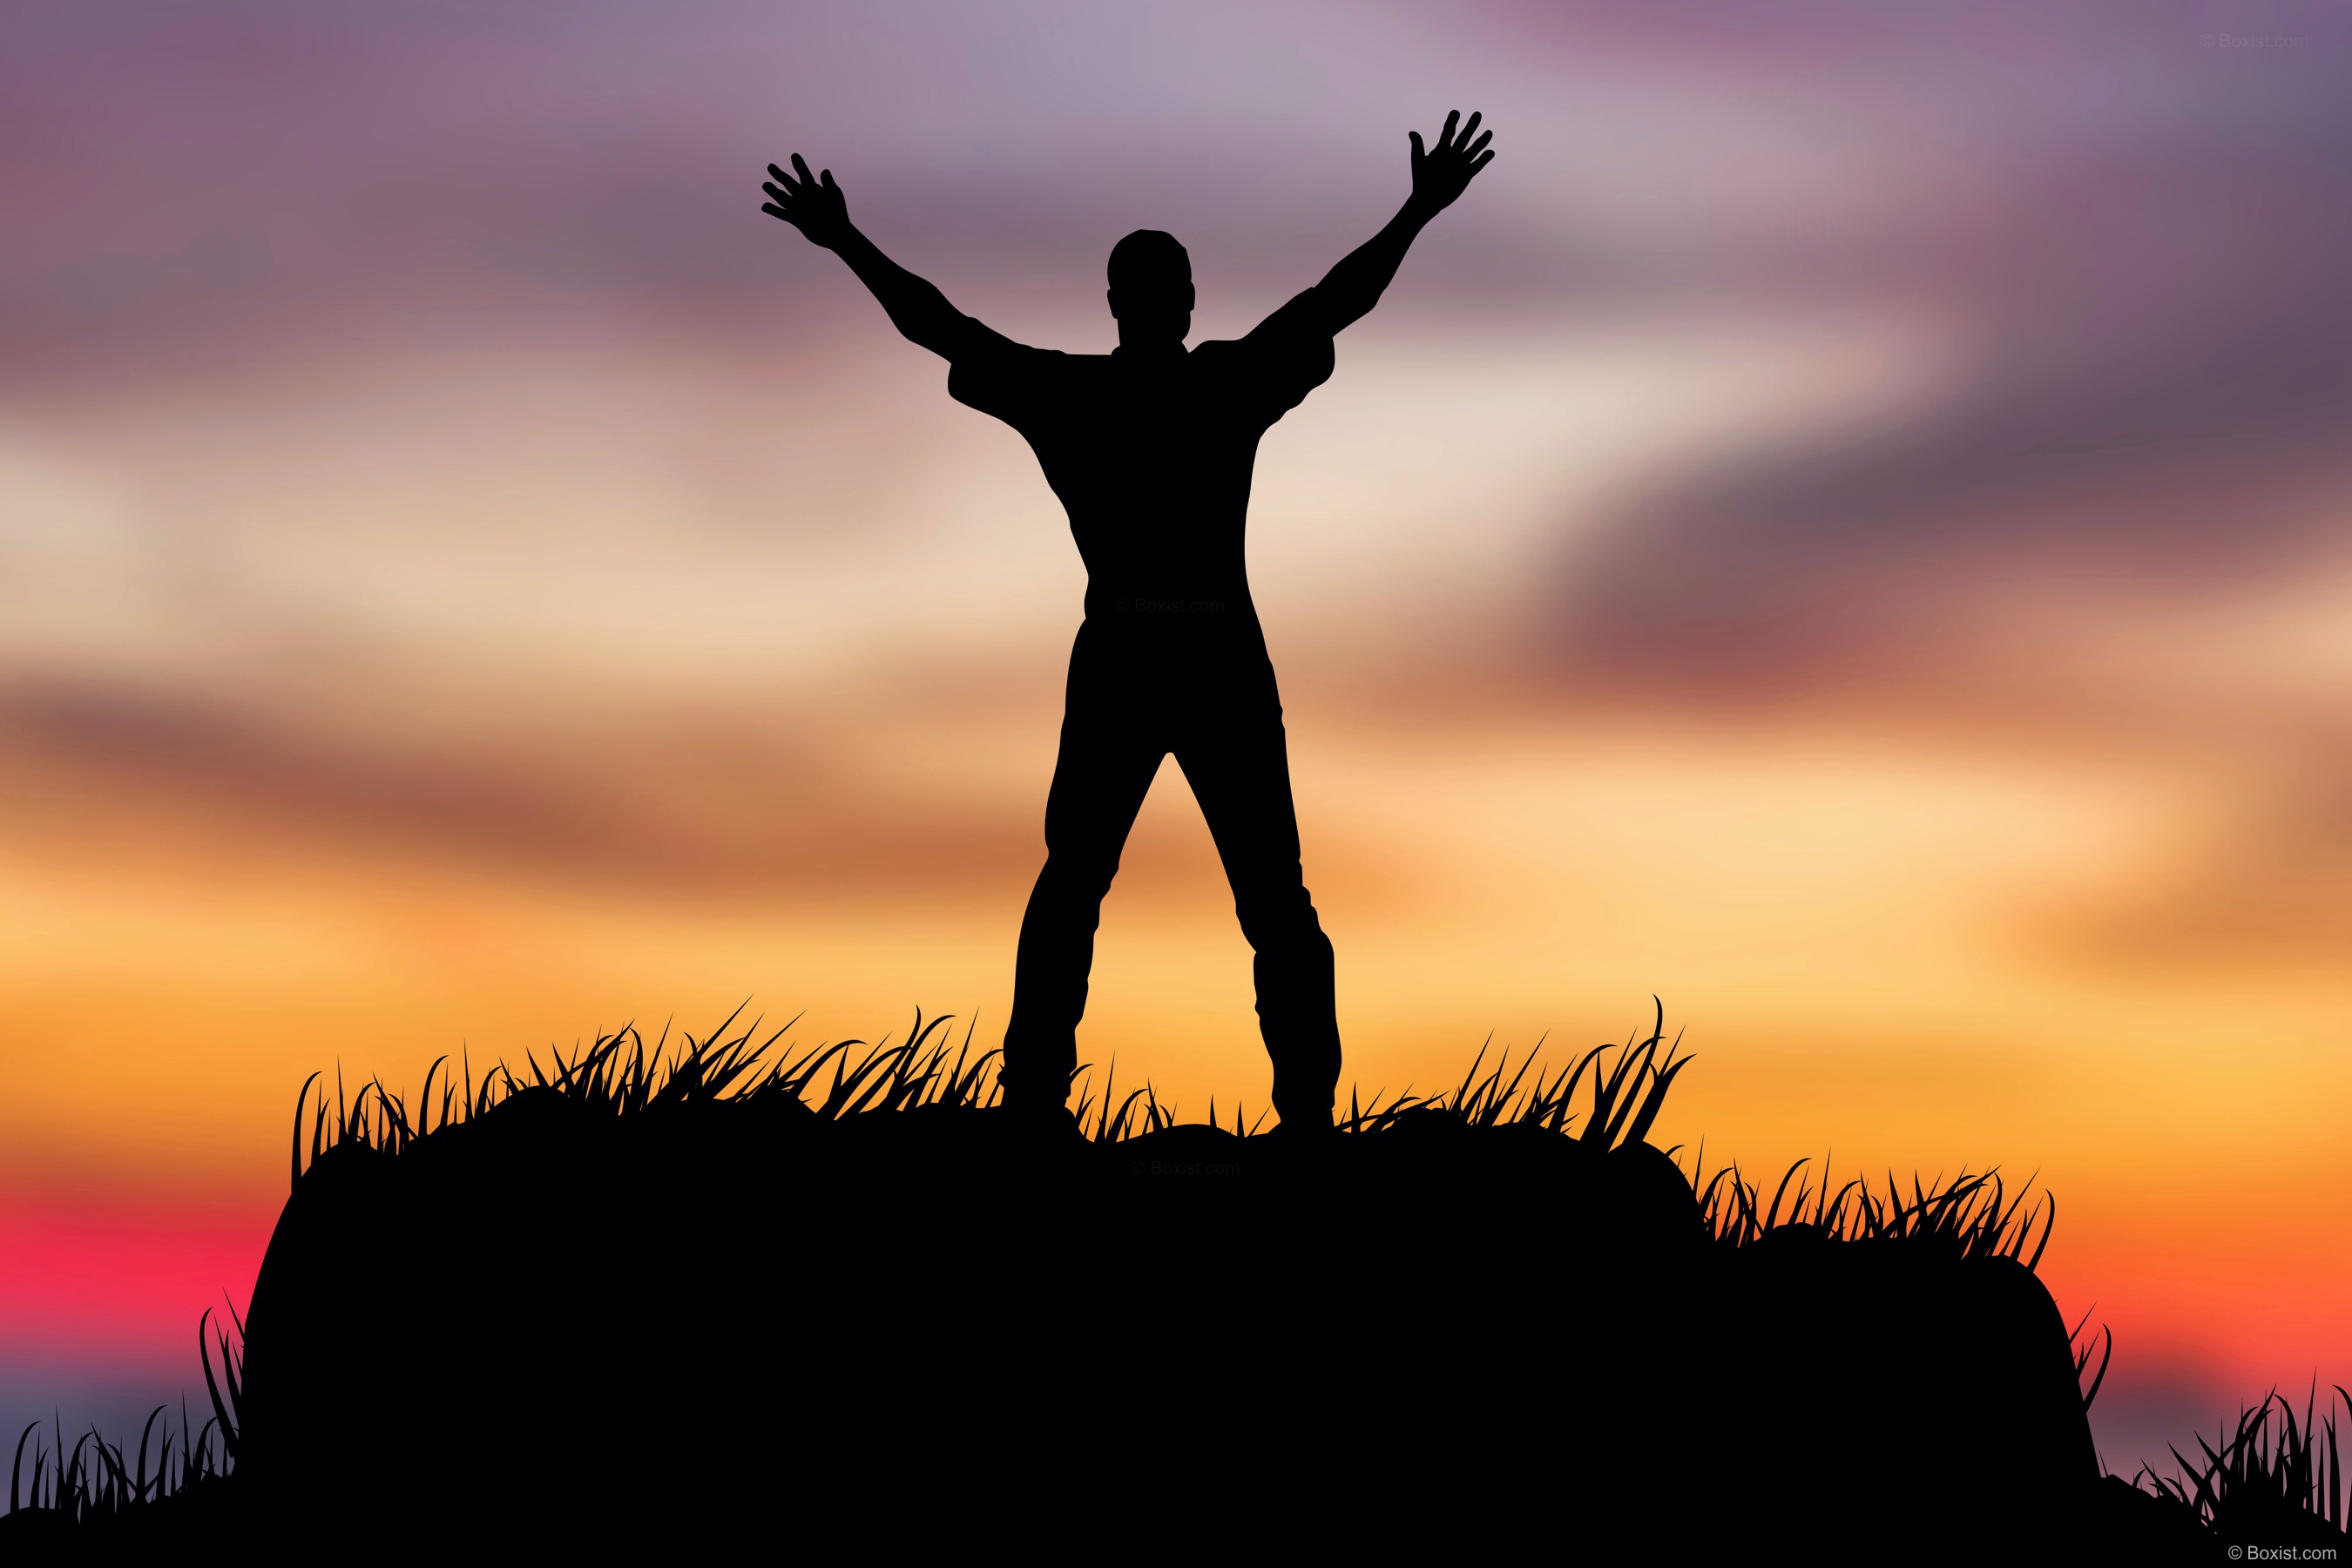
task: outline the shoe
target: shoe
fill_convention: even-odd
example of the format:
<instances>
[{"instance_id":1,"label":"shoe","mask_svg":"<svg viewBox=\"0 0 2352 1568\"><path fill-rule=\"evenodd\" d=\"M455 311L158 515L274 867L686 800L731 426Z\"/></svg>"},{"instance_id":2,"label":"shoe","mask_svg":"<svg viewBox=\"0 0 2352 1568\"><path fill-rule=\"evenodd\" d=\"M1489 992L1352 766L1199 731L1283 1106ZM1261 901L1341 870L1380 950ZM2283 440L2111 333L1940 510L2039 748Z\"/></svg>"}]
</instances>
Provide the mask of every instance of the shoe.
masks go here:
<instances>
[{"instance_id":1,"label":"shoe","mask_svg":"<svg viewBox=\"0 0 2352 1568\"><path fill-rule=\"evenodd\" d=\"M1318 1117L1309 1114L1296 1119L1286 1116L1264 1136L1282 1138L1286 1142L1299 1143L1318 1142L1337 1135L1329 1109L1325 1109Z\"/></svg>"},{"instance_id":2,"label":"shoe","mask_svg":"<svg viewBox=\"0 0 2352 1568\"><path fill-rule=\"evenodd\" d=\"M1000 1107L1008 1122L1024 1136L1049 1140L1083 1140L1083 1134L1074 1115L1066 1105L1015 1102Z\"/></svg>"}]
</instances>

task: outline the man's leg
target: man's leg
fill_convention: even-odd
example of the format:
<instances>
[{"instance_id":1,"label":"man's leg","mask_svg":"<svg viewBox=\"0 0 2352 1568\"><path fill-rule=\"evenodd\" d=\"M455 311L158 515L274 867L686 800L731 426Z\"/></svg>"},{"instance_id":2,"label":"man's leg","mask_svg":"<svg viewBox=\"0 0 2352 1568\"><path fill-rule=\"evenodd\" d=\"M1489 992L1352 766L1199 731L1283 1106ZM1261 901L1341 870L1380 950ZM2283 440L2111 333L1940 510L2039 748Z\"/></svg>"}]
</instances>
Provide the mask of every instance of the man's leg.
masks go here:
<instances>
[{"instance_id":1,"label":"man's leg","mask_svg":"<svg viewBox=\"0 0 2352 1568\"><path fill-rule=\"evenodd\" d=\"M1123 846L1165 751L1139 722L1136 697L1097 668L1080 668L1087 653L1083 644L1074 655L1067 704L1045 816L1047 858L1026 907L1019 939L1013 1005L1005 1037L1001 1079L1007 1105L1020 1110L1058 1108L1066 1102L1076 1061L1075 1032L1085 1008L1100 903L1116 874Z\"/></svg>"},{"instance_id":2,"label":"man's leg","mask_svg":"<svg viewBox=\"0 0 2352 1568\"><path fill-rule=\"evenodd\" d=\"M1328 1127L1342 1056L1336 1019L1333 952L1304 885L1295 810L1287 770L1286 740L1270 670L1230 708L1205 715L1179 742L1176 754L1212 831L1235 898L1236 915L1255 952L1254 970L1261 1031L1274 1068L1273 1100L1285 1125Z\"/></svg>"}]
</instances>

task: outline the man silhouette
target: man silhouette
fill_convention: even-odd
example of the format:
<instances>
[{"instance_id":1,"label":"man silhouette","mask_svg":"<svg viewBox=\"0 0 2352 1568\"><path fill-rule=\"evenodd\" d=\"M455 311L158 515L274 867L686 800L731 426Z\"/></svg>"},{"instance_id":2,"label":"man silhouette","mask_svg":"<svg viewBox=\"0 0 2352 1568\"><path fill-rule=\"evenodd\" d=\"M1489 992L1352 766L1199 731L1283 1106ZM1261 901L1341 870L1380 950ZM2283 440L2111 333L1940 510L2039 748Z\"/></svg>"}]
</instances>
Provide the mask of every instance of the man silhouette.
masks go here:
<instances>
[{"instance_id":1,"label":"man silhouette","mask_svg":"<svg viewBox=\"0 0 2352 1568\"><path fill-rule=\"evenodd\" d=\"M1433 148L1410 132L1412 195L1382 230L1242 338L1184 348L1195 299L1187 251L1165 232L1138 229L1109 254L1108 299L1120 342L1111 355L1073 355L1019 345L956 310L937 288L897 265L853 226L830 169L814 177L797 153L790 174L772 163L763 209L845 260L905 337L950 361L949 395L1015 427L1029 442L1066 512L1088 574L1084 619L1072 653L1059 753L1045 814L1047 858L1024 914L1001 1077L1006 1106L1017 1113L1064 1116L1100 910L1133 821L1164 755L1175 754L1212 832L1252 949L1260 1029L1274 1068L1273 1100L1286 1133L1328 1131L1340 1061L1331 950L1304 884L1276 682L1245 580L1244 534L1255 454L1262 434L1333 373L1335 334L1373 309L1418 233L1494 156L1475 112L1463 124L1453 111Z\"/></svg>"}]
</instances>

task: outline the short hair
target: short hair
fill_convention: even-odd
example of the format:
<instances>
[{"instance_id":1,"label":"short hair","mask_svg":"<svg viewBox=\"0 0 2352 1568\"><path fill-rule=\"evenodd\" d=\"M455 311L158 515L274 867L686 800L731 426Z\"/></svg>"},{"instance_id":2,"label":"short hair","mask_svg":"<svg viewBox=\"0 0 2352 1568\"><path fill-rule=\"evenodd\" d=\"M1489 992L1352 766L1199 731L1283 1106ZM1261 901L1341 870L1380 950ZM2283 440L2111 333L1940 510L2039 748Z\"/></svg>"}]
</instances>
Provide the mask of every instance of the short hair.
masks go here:
<instances>
[{"instance_id":1,"label":"short hair","mask_svg":"<svg viewBox=\"0 0 2352 1568\"><path fill-rule=\"evenodd\" d=\"M1108 266L1108 287L1119 290L1146 289L1192 283L1189 252L1171 235L1157 229L1138 229L1122 237L1110 251Z\"/></svg>"}]
</instances>

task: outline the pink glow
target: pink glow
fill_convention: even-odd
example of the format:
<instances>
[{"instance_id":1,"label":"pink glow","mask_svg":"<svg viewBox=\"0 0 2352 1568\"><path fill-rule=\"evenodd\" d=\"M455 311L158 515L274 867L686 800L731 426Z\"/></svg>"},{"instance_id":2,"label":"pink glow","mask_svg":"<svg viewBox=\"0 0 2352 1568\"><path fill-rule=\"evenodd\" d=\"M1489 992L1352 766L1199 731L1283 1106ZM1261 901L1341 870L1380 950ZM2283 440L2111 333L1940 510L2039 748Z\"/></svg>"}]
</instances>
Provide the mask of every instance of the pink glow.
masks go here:
<instances>
[{"instance_id":1,"label":"pink glow","mask_svg":"<svg viewBox=\"0 0 2352 1568\"><path fill-rule=\"evenodd\" d=\"M226 1303L241 1313L247 1305L276 1214L75 1209L21 1208L0 1218L0 1340L16 1354L35 1353L84 1361L183 1362L195 1374L197 1321L209 1308L218 1319Z\"/></svg>"}]
</instances>

